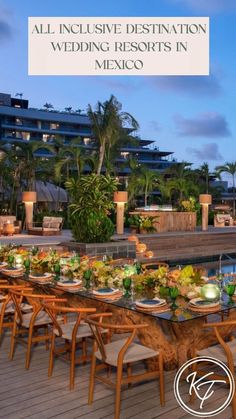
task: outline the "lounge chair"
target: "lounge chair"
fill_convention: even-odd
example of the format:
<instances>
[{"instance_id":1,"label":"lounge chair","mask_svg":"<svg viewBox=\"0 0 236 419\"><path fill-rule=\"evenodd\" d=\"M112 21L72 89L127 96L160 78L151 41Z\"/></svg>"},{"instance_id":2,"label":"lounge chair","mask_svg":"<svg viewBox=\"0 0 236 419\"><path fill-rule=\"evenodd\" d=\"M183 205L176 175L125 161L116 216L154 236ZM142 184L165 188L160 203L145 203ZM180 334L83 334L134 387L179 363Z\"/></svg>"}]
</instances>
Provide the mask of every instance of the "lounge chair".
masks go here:
<instances>
[{"instance_id":1,"label":"lounge chair","mask_svg":"<svg viewBox=\"0 0 236 419\"><path fill-rule=\"evenodd\" d=\"M61 217L47 217L45 216L42 223L32 223L28 228L28 234L33 235L52 236L56 235L60 235L61 233L63 222L63 218Z\"/></svg>"}]
</instances>

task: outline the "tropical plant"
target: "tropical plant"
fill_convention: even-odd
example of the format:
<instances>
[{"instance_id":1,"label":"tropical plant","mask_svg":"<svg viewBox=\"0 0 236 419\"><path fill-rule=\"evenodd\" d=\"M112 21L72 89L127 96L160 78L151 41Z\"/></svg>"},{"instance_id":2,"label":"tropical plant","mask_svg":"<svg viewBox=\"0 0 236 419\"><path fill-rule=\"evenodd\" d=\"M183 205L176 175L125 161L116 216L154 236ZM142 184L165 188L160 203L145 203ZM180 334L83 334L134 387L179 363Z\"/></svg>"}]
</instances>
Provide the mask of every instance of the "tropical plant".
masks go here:
<instances>
[{"instance_id":1,"label":"tropical plant","mask_svg":"<svg viewBox=\"0 0 236 419\"><path fill-rule=\"evenodd\" d=\"M207 162L204 162L201 166L194 171L198 179L198 180L203 187L202 186L203 193L207 193L206 194L210 193L214 193L215 188L211 187L209 182L215 179L220 177L219 176L216 172L211 172L209 168L209 166Z\"/></svg>"},{"instance_id":2,"label":"tropical plant","mask_svg":"<svg viewBox=\"0 0 236 419\"><path fill-rule=\"evenodd\" d=\"M132 197L135 195L144 195L144 205L147 206L149 196L153 191L158 186L160 177L158 173L149 169L148 167L139 165L138 166L134 165L134 168L129 179L128 186L128 191L130 196Z\"/></svg>"},{"instance_id":3,"label":"tropical plant","mask_svg":"<svg viewBox=\"0 0 236 419\"><path fill-rule=\"evenodd\" d=\"M195 198L191 197L187 200L184 200L180 202L179 209L180 211L187 212L195 212L197 208L196 206L196 202Z\"/></svg>"},{"instance_id":4,"label":"tropical plant","mask_svg":"<svg viewBox=\"0 0 236 419\"><path fill-rule=\"evenodd\" d=\"M143 232L152 233L156 232L156 227L155 229L154 223L158 223L157 222L158 217L156 216L140 216L140 229L141 233Z\"/></svg>"},{"instance_id":5,"label":"tropical plant","mask_svg":"<svg viewBox=\"0 0 236 419\"><path fill-rule=\"evenodd\" d=\"M91 243L96 242L104 242L109 241L114 231L114 226L108 215L110 210L113 208L113 192L117 189L118 181L109 176L91 174L86 176L82 176L77 179L71 178L64 183L71 197L70 212L72 233L76 241Z\"/></svg>"},{"instance_id":6,"label":"tropical plant","mask_svg":"<svg viewBox=\"0 0 236 419\"><path fill-rule=\"evenodd\" d=\"M98 102L95 107L95 110L92 109L91 105L88 105L87 113L91 122L93 132L98 143L99 149L99 156L97 170L97 174L100 174L104 163L104 159L106 154L108 155L106 160L109 161L109 157L108 157L112 147L114 147L119 141L122 130L127 129L131 130L138 129L138 123L129 113L121 111L121 105L113 95L111 95L110 99L104 102L105 103Z\"/></svg>"},{"instance_id":7,"label":"tropical plant","mask_svg":"<svg viewBox=\"0 0 236 419\"><path fill-rule=\"evenodd\" d=\"M222 173L226 173L231 175L232 176L232 180L233 188L232 187L233 195L233 215L235 218L235 206L236 192L235 188L236 184L235 185L236 167L236 162L228 162L224 165L215 167L220 176Z\"/></svg>"},{"instance_id":8,"label":"tropical plant","mask_svg":"<svg viewBox=\"0 0 236 419\"><path fill-rule=\"evenodd\" d=\"M69 145L60 148L55 159L55 177L57 181L61 181L61 176L64 168L66 168L66 177L68 178L73 175L74 171L78 177L80 177L83 172L84 168L86 164L93 168L94 164L94 161L92 157L85 153L84 149L80 147L81 143L81 139L78 137L71 141Z\"/></svg>"},{"instance_id":9,"label":"tropical plant","mask_svg":"<svg viewBox=\"0 0 236 419\"><path fill-rule=\"evenodd\" d=\"M52 109L55 107L50 103L47 102L42 106L45 107L46 110Z\"/></svg>"}]
</instances>

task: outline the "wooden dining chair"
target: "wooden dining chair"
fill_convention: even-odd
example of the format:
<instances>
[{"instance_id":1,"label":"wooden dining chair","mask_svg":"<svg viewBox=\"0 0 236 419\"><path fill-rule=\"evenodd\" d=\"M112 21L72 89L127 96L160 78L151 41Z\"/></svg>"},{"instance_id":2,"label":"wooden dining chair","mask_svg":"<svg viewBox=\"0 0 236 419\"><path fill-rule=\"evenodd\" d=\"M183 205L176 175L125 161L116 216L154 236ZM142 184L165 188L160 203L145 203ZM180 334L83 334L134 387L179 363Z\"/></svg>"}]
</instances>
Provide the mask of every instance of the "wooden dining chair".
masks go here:
<instances>
[{"instance_id":1,"label":"wooden dining chair","mask_svg":"<svg viewBox=\"0 0 236 419\"><path fill-rule=\"evenodd\" d=\"M10 292L12 296L12 300L15 306L15 313L12 331L10 349L9 357L11 361L14 356L15 344L20 343L27 346L25 368L29 369L31 357L31 350L33 345L43 341L45 342L46 350L50 348L48 343L52 336L49 330L49 326L51 325L52 321L48 314L45 311L41 303L46 300L55 301L58 303L64 303L68 300L58 298L54 295L28 293L23 290L20 291L11 289ZM22 303L26 300L32 307L32 311L29 313L24 313L22 309ZM26 334L26 339L21 336ZM44 333L39 333L43 329Z\"/></svg>"},{"instance_id":2,"label":"wooden dining chair","mask_svg":"<svg viewBox=\"0 0 236 419\"><path fill-rule=\"evenodd\" d=\"M74 387L75 373L75 367L77 364L84 363L89 359L91 359L91 355L88 355L87 350L87 339L93 337L90 327L83 321L86 317L86 315L96 312L96 308L61 307L46 301L42 304L45 311L51 319L53 326L52 340L51 343L48 376L52 375L55 356L61 356L65 359L70 361L70 378L69 387L71 391ZM67 322L63 324L58 321L58 314L75 315L75 320ZM57 347L55 342L62 339L64 342L63 346ZM82 354L76 358L76 350L80 347L82 350Z\"/></svg>"},{"instance_id":3,"label":"wooden dining chair","mask_svg":"<svg viewBox=\"0 0 236 419\"><path fill-rule=\"evenodd\" d=\"M114 266L132 265L134 264L134 259L122 258L118 259L113 259L110 261L108 261L108 264Z\"/></svg>"},{"instance_id":4,"label":"wooden dining chair","mask_svg":"<svg viewBox=\"0 0 236 419\"><path fill-rule=\"evenodd\" d=\"M227 320L220 322L203 324L202 328L212 328L214 332L218 342L218 344L209 347L201 350L194 350L192 357L201 356L206 356L214 358L223 362L227 365L233 376L235 382L236 378L235 372L236 362L236 340L232 332L229 336L227 342L221 334L222 328L228 327L234 329L236 325L236 320ZM236 394L235 392L231 403L233 415L233 419L236 419ZM221 378L226 381L228 377L217 374L211 376L211 379L217 379ZM198 375L205 375L207 371L201 371L200 369L195 371L197 371Z\"/></svg>"},{"instance_id":5,"label":"wooden dining chair","mask_svg":"<svg viewBox=\"0 0 236 419\"><path fill-rule=\"evenodd\" d=\"M143 270L156 269L160 268L161 267L169 268L169 265L165 262L150 262L142 264L142 266Z\"/></svg>"},{"instance_id":6,"label":"wooden dining chair","mask_svg":"<svg viewBox=\"0 0 236 419\"><path fill-rule=\"evenodd\" d=\"M1 294L0 303L0 338L2 335L3 330L8 329L13 327L13 321L15 313L15 306L13 302L12 295L10 291L13 290L28 292L32 291L32 288L30 288L25 285L12 285L7 282L0 282L0 296ZM23 312L27 312L31 311L32 307L28 304L21 304L21 308Z\"/></svg>"},{"instance_id":7,"label":"wooden dining chair","mask_svg":"<svg viewBox=\"0 0 236 419\"><path fill-rule=\"evenodd\" d=\"M119 419L120 413L121 387L124 384L131 384L140 381L144 381L150 379L159 378L160 384L160 404L163 406L165 402L164 390L163 356L161 351L156 351L141 344L134 342L137 331L149 326L147 324L117 325L111 324L107 322L107 318L111 317L113 313L101 313L88 316L86 321L90 326L95 338L91 366L88 403L92 405L94 393L95 380L101 381L110 386L116 390L115 405L115 419ZM158 369L133 375L131 367L133 363L143 361L154 357L158 357ZM104 329L114 333L120 332L125 333L130 333L128 337L110 342L105 344L102 334ZM100 370L107 369L109 373L112 366L116 368L116 382L114 383L109 377L105 377L97 374ZM123 370L126 365L127 371L127 376L123 377ZM97 365L97 360L101 362Z\"/></svg>"}]
</instances>

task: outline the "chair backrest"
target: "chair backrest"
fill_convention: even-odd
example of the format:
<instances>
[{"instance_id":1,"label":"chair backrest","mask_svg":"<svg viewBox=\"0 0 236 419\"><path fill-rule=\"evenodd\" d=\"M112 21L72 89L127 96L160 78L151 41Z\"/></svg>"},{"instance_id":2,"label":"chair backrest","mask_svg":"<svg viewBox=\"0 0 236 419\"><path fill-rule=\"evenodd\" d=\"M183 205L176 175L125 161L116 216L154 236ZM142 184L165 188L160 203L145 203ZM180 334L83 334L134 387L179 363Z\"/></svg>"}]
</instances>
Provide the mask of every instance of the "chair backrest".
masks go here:
<instances>
[{"instance_id":1,"label":"chair backrest","mask_svg":"<svg viewBox=\"0 0 236 419\"><path fill-rule=\"evenodd\" d=\"M43 228L52 228L50 229L60 230L62 227L63 222L63 218L61 217L51 217L45 216L43 219Z\"/></svg>"},{"instance_id":2,"label":"chair backrest","mask_svg":"<svg viewBox=\"0 0 236 419\"><path fill-rule=\"evenodd\" d=\"M120 351L118 355L118 362L123 362L123 358L129 346L132 342L135 336L138 329L146 328L149 324L137 324L123 325L121 324L117 325L108 323L103 321L104 318L111 318L113 313L99 313L97 314L91 315L87 317L86 321L89 325L93 334L102 358L103 362L106 362L107 355L105 346L103 340L101 329L107 330L111 333L117 331L125 333L130 333L126 341Z\"/></svg>"},{"instance_id":3,"label":"chair backrest","mask_svg":"<svg viewBox=\"0 0 236 419\"><path fill-rule=\"evenodd\" d=\"M157 269L161 267L164 267L168 269L169 267L169 265L165 262L148 262L150 263L142 264L142 266L144 270L153 269Z\"/></svg>"},{"instance_id":4,"label":"chair backrest","mask_svg":"<svg viewBox=\"0 0 236 419\"><path fill-rule=\"evenodd\" d=\"M47 300L45 299L51 300L55 300L57 296L53 295L41 294L33 294L32 292L32 288L30 289L26 289L18 290L12 289L9 291L11 295L12 300L15 306L16 311L16 315L17 315L20 323L24 322L23 321L21 306L23 299L25 299L32 307L33 314L31 320L33 324L35 322L34 321L37 316L43 309L42 301Z\"/></svg>"},{"instance_id":5,"label":"chair backrest","mask_svg":"<svg viewBox=\"0 0 236 419\"><path fill-rule=\"evenodd\" d=\"M48 301L46 301L42 302L42 305L45 311L47 312L51 319L53 323L54 328L56 328L60 337L62 336L62 329L57 319L57 314L77 314L76 322L75 322L72 333L72 339L76 339L77 332L80 325L82 319L88 314L94 313L96 312L96 308L82 308L74 307L62 306L58 306L57 303L63 301L63 299L58 299L52 302Z\"/></svg>"},{"instance_id":6,"label":"chair backrest","mask_svg":"<svg viewBox=\"0 0 236 419\"><path fill-rule=\"evenodd\" d=\"M9 222L10 224L14 224L16 221L16 216L8 215L4 216L0 216L0 224L2 225Z\"/></svg>"}]
</instances>

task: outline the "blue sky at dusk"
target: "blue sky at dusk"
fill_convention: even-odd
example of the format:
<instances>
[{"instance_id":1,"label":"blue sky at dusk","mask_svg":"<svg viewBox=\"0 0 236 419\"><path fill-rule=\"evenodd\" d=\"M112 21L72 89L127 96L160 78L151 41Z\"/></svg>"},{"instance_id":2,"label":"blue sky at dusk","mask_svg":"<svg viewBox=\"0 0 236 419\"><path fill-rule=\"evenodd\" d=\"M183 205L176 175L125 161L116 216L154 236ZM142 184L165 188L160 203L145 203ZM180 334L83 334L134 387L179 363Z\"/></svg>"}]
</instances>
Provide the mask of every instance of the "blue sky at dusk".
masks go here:
<instances>
[{"instance_id":1,"label":"blue sky at dusk","mask_svg":"<svg viewBox=\"0 0 236 419\"><path fill-rule=\"evenodd\" d=\"M162 150L174 151L174 156L179 160L192 161L196 167L207 160L212 168L227 161L236 161L236 120L235 115L236 105L235 101L236 89L236 50L235 46L236 34L236 0L121 0L117 1L99 0L82 1L78 0L42 0L38 1L0 0L0 47L1 51L0 80L0 92L10 93L14 96L16 92L24 92L24 98L29 98L31 107L42 107L46 101L52 103L55 109L63 109L71 105L75 109L86 109L88 103L94 105L97 100L105 101L113 93L123 105L123 110L130 112L140 123L140 135L144 138L155 140L158 147ZM61 76L41 77L27 75L27 16L182 16L210 16L210 53L211 76L165 77L118 76L76 77Z\"/></svg>"}]
</instances>

